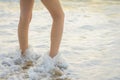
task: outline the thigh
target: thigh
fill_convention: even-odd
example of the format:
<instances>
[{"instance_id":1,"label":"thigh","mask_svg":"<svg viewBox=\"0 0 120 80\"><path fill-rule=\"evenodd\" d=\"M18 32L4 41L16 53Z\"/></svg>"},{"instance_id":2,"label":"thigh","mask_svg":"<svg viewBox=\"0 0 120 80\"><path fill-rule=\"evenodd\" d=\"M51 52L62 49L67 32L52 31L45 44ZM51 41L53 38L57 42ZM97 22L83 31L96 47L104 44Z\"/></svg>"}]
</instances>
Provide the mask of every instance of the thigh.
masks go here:
<instances>
[{"instance_id":1,"label":"thigh","mask_svg":"<svg viewBox=\"0 0 120 80\"><path fill-rule=\"evenodd\" d=\"M48 10L52 16L53 17L58 15L59 16L61 14L63 14L63 9L62 8L59 0L41 0L42 2Z\"/></svg>"},{"instance_id":2,"label":"thigh","mask_svg":"<svg viewBox=\"0 0 120 80\"><path fill-rule=\"evenodd\" d=\"M20 0L20 13L21 15L25 15L32 14L33 4L34 6L34 0Z\"/></svg>"}]
</instances>

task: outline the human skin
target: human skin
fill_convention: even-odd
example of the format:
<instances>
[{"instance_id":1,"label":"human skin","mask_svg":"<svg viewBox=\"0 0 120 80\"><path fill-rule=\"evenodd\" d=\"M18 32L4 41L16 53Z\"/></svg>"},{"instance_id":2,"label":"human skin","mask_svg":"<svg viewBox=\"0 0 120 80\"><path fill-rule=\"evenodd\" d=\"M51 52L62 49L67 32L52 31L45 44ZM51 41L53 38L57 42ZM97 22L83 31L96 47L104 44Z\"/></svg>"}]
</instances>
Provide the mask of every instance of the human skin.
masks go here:
<instances>
[{"instance_id":1,"label":"human skin","mask_svg":"<svg viewBox=\"0 0 120 80\"><path fill-rule=\"evenodd\" d=\"M52 56L52 58L57 55L59 51L60 45L62 38L63 31L64 25L64 13L59 0L41 0L44 5L48 10L51 15L52 19L52 26L51 30L50 43L51 41L50 46L49 54L51 58ZM29 46L28 39L29 25L31 21L32 17L32 13L34 2L34 0L20 0L20 18L18 26L18 35L19 43L21 51L22 54L25 55L25 51Z\"/></svg>"}]
</instances>

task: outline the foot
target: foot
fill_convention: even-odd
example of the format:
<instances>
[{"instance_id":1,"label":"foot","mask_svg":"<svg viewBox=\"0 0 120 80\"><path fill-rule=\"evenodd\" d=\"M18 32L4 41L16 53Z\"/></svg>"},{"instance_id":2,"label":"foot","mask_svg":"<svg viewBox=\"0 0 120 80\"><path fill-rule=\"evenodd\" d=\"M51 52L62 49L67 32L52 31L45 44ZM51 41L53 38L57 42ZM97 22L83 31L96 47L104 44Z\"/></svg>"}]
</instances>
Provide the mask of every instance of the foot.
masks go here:
<instances>
[{"instance_id":1,"label":"foot","mask_svg":"<svg viewBox=\"0 0 120 80\"><path fill-rule=\"evenodd\" d=\"M41 78L39 77L43 75L47 77L47 76L51 75L52 76L62 76L63 75L63 71L59 68L55 66L53 58L51 58L48 54L44 54L46 55L43 55L43 57L39 59L37 64L33 67L32 67L28 70L28 74L31 79L39 80L37 79Z\"/></svg>"},{"instance_id":2,"label":"foot","mask_svg":"<svg viewBox=\"0 0 120 80\"><path fill-rule=\"evenodd\" d=\"M44 56L38 60L36 66L30 69L33 71L36 72L41 72L39 73L44 72L49 72L55 68L53 60L49 55L45 54L46 55L42 55Z\"/></svg>"},{"instance_id":3,"label":"foot","mask_svg":"<svg viewBox=\"0 0 120 80\"><path fill-rule=\"evenodd\" d=\"M67 69L68 68L68 64L64 58L62 57L60 53L59 53L53 58L55 66L59 67L61 69Z\"/></svg>"},{"instance_id":4,"label":"foot","mask_svg":"<svg viewBox=\"0 0 120 80\"><path fill-rule=\"evenodd\" d=\"M18 48L14 54L11 54L10 59L11 57L16 65L20 65L26 63L27 62L31 62L35 63L40 57L40 55L39 55L35 52L31 46L29 46L26 50L24 54L26 55L22 55L21 52L20 48L19 50Z\"/></svg>"}]
</instances>

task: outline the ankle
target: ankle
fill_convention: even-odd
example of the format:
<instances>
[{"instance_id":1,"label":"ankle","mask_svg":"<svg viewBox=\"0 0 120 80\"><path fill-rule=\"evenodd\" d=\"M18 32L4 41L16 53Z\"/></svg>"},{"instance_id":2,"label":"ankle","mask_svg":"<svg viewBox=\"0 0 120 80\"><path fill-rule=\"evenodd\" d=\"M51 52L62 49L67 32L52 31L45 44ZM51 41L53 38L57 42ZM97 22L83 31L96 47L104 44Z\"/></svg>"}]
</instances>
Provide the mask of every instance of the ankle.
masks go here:
<instances>
[{"instance_id":1,"label":"ankle","mask_svg":"<svg viewBox=\"0 0 120 80\"><path fill-rule=\"evenodd\" d=\"M52 58L56 57L54 56L56 55L50 54L48 55Z\"/></svg>"},{"instance_id":2,"label":"ankle","mask_svg":"<svg viewBox=\"0 0 120 80\"><path fill-rule=\"evenodd\" d=\"M28 48L28 47L21 49L21 53L24 57L26 53L26 52Z\"/></svg>"},{"instance_id":3,"label":"ankle","mask_svg":"<svg viewBox=\"0 0 120 80\"><path fill-rule=\"evenodd\" d=\"M24 56L25 56L25 52L23 51L21 51L21 55Z\"/></svg>"},{"instance_id":4,"label":"ankle","mask_svg":"<svg viewBox=\"0 0 120 80\"><path fill-rule=\"evenodd\" d=\"M52 59L53 58L58 54L56 53L49 53L49 55Z\"/></svg>"},{"instance_id":5,"label":"ankle","mask_svg":"<svg viewBox=\"0 0 120 80\"><path fill-rule=\"evenodd\" d=\"M23 50L21 50L21 55L24 56L26 55L26 51L27 49Z\"/></svg>"}]
</instances>

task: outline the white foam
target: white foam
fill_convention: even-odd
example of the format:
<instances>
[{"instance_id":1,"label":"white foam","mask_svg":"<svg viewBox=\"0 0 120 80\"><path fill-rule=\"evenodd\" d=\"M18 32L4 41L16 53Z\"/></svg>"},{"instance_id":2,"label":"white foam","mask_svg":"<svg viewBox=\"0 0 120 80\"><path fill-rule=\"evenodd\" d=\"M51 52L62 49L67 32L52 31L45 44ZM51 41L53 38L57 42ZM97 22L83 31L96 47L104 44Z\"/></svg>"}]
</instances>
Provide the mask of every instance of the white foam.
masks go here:
<instances>
[{"instance_id":1,"label":"white foam","mask_svg":"<svg viewBox=\"0 0 120 80\"><path fill-rule=\"evenodd\" d=\"M33 57L32 54L33 50L31 48L28 52L28 50L26 51L27 53L27 57L24 57L28 59L26 60L30 59L30 57L33 59L36 59L37 63L35 62L33 67L29 67L31 68L26 71L28 72L22 72L25 73L21 75L21 72L25 70L22 69L22 65L15 64L14 60L16 59L14 58L20 58L21 54L20 56L20 50L16 50L11 52L8 54L4 55L0 55L1 58L2 56L3 60L0 61L0 77L1 79L14 80L23 80L25 79L25 75L29 74L28 75L29 80L34 80L32 79L37 80L39 79L44 80L52 80L51 76L56 75L57 72L57 76L59 74L63 75L63 71L62 71L58 68L57 67L56 65L55 67L55 62L54 60L56 59L51 58L48 54L48 53L42 56L43 57L38 57L37 55L37 59L34 55ZM56 57L59 58L59 56ZM36 60L32 60L34 61ZM30 55L29 54L30 52Z\"/></svg>"},{"instance_id":2,"label":"white foam","mask_svg":"<svg viewBox=\"0 0 120 80\"><path fill-rule=\"evenodd\" d=\"M3 59L1 60L0 61L0 78L4 79L13 80L25 80L21 78L23 77L21 76L20 75L18 79L16 72L17 73L18 73L22 71L23 71L22 66L22 64L18 64L15 63L20 63L21 61L19 60L22 60L22 63L26 60L26 61L30 60L34 61L33 64L34 62L35 64L35 59L37 62L37 59L41 56L37 54L32 50L34 49L30 48L27 50L26 51L27 55L25 57L21 57L21 55L20 51L21 53L20 49L16 49L16 47L14 50L10 50L12 51L8 53L3 55L3 54L0 55L0 59ZM10 76L11 75L13 76Z\"/></svg>"},{"instance_id":3,"label":"white foam","mask_svg":"<svg viewBox=\"0 0 120 80\"><path fill-rule=\"evenodd\" d=\"M2 61L1 64L5 66L10 66L14 65L14 61L10 58L5 57Z\"/></svg>"},{"instance_id":4,"label":"white foam","mask_svg":"<svg viewBox=\"0 0 120 80\"><path fill-rule=\"evenodd\" d=\"M45 80L52 80L54 77L54 76L58 77L62 77L60 76L64 75L64 73L60 68L55 65L53 58L52 58L47 54L49 53L45 54L42 56L43 57L39 59L37 64L33 67L31 67L28 71L28 72L30 79L38 80L36 79L40 78L38 79L42 78L40 79L44 80L44 78L45 77L47 78ZM53 76L53 78L51 79L51 76Z\"/></svg>"}]
</instances>

